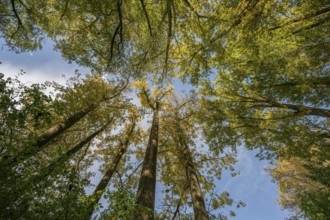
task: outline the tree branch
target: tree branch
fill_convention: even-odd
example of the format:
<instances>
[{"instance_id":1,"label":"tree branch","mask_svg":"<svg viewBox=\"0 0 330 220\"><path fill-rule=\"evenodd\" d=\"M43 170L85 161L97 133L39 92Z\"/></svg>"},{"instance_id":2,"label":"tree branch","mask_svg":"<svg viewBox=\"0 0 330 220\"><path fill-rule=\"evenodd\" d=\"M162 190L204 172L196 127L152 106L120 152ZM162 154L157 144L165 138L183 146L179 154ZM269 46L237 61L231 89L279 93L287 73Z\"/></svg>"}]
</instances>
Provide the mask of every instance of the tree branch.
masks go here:
<instances>
[{"instance_id":1,"label":"tree branch","mask_svg":"<svg viewBox=\"0 0 330 220\"><path fill-rule=\"evenodd\" d=\"M327 7L325 8L306 15L302 17L292 19L292 20L287 21L281 25L279 25L270 29L271 31L276 30L295 23L306 20L306 19L313 18L313 17L321 15L330 11L330 7Z\"/></svg>"},{"instance_id":2,"label":"tree branch","mask_svg":"<svg viewBox=\"0 0 330 220\"><path fill-rule=\"evenodd\" d=\"M153 36L152 31L151 24L149 19L149 15L148 15L144 1L145 0L140 0L140 2L142 6L143 11L147 21L149 32L150 32L150 36Z\"/></svg>"},{"instance_id":3,"label":"tree branch","mask_svg":"<svg viewBox=\"0 0 330 220\"><path fill-rule=\"evenodd\" d=\"M23 28L21 29L25 30L20 17L19 17L18 13L16 9L15 0L11 0L10 3L11 1L11 6L13 11L18 23L18 27Z\"/></svg>"}]
</instances>

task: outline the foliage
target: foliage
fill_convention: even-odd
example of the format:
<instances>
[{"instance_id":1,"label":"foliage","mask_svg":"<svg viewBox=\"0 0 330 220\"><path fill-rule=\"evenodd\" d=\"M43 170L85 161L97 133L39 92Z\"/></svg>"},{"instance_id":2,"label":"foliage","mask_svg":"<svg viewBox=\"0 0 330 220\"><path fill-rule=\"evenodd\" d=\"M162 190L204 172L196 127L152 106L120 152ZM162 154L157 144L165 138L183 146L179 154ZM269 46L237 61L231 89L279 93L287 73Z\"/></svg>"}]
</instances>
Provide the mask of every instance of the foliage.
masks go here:
<instances>
[{"instance_id":1,"label":"foliage","mask_svg":"<svg viewBox=\"0 0 330 220\"><path fill-rule=\"evenodd\" d=\"M279 184L282 206L293 210L297 215L312 219L325 219L329 197L329 155L327 151L329 144L329 84L329 1L295 0L284 0L198 1L194 0L138 1L33 1L1 0L0 5L0 15L4 22L0 23L0 32L10 49L18 51L40 49L42 40L46 36L50 37L65 59L89 67L95 72L102 75L107 73L118 76L118 84L104 80L98 75L89 75L83 80L76 77L66 87L53 83L25 86L16 79L5 79L0 75L1 108L0 123L1 201L7 201L7 207L1 208L1 217L41 216L42 207L55 207L48 217L56 215L66 218L76 218L73 209L85 206L78 201L85 196L84 187L90 184L88 168L97 160L108 163L118 152L111 148L122 136L117 130L125 130L122 125L135 107L125 95L130 79L136 80L132 87L141 101L140 113L147 113L160 105L160 121L159 181L165 184L164 204L167 208L158 216L175 215L180 212L188 219L191 213L183 211L190 202L187 166L196 173L206 201L210 200L215 210L234 203L225 192L215 193L215 184L221 177L222 169L229 169L236 175L232 165L235 161L235 148L240 145L260 150L259 158L274 160L276 165L270 172ZM143 158L145 141L139 136L128 149L128 154L120 165L123 174L110 182L122 181L122 175L135 186L138 178L131 169L131 160ZM191 101L174 98L172 85L176 77L181 80L198 86L198 93ZM132 198L131 189L110 194L116 199L112 205L119 209ZM61 162L51 174L41 181L36 181L38 173L60 158ZM106 123L106 127L94 141L82 142ZM67 194L66 187L72 180L77 186L77 190ZM43 90L50 87L58 94L52 96L47 95ZM74 155L67 155L74 146L81 146ZM219 219L226 219L218 210ZM65 206L73 201L77 202L72 206ZM21 194L22 198L17 198L16 192ZM123 201L121 195L129 200Z\"/></svg>"},{"instance_id":2,"label":"foliage","mask_svg":"<svg viewBox=\"0 0 330 220\"><path fill-rule=\"evenodd\" d=\"M281 159L270 172L274 179L278 181L281 197L279 203L285 208L293 210L296 216L303 216L309 219L326 219L329 212L328 204L330 196L329 187L329 153L326 148L321 150L317 147L311 147L308 153L309 157L293 157L286 159Z\"/></svg>"},{"instance_id":3,"label":"foliage","mask_svg":"<svg viewBox=\"0 0 330 220\"><path fill-rule=\"evenodd\" d=\"M130 218L136 210L138 207L136 203L135 197L135 193L129 189L118 189L117 191L113 191L108 194L106 198L109 198L109 210L104 211L100 218L101 219L130 219Z\"/></svg>"},{"instance_id":4,"label":"foliage","mask_svg":"<svg viewBox=\"0 0 330 220\"><path fill-rule=\"evenodd\" d=\"M279 183L283 208L290 208L299 215L302 210L304 216L313 219L322 218L323 213L328 211L321 205L328 203L328 196L319 197L317 192L300 193L296 200L296 192L298 187L305 185L305 181L314 181L318 184L325 184L326 166L329 155L324 153L328 146L329 122L329 88L328 84L329 67L329 53L326 45L328 28L326 19L328 8L325 2L316 5L315 9L311 1L302 1L291 6L277 2L265 1L260 3L249 12L251 16L247 16L241 19L238 28L233 29L229 34L236 37L229 37L224 39L214 52L211 62L216 74L213 81L205 80L200 88L204 96L203 100L205 108L203 119L207 118L204 131L212 148L217 150L218 146L236 146L242 143L250 148L255 148L260 150L259 158L278 159L279 163L290 162L296 157L309 175L301 180L296 180L291 176L285 179L281 176L274 177ZM326 185L324 189L328 190L330 186ZM315 152L323 152L323 154L315 154ZM290 185L283 186L284 182ZM289 204L282 201L290 201Z\"/></svg>"},{"instance_id":5,"label":"foliage","mask_svg":"<svg viewBox=\"0 0 330 220\"><path fill-rule=\"evenodd\" d=\"M29 86L20 85L11 87L11 79L2 80L3 90L2 97L9 102L2 102L7 105L0 109L5 112L11 112L11 114L1 114L4 121L2 129L8 129L12 133L3 136L12 141L8 144L3 143L1 167L1 203L6 205L1 206L1 215L10 218L18 218L24 216L31 218L54 218L51 216L60 216L64 218L86 218L86 213L80 212L81 217L77 216L76 210L81 208L85 205L78 201L85 195L84 186L89 184L90 173L86 170L92 162L85 155L90 153L89 147L94 140L84 141L90 133L108 122L105 132L115 128L121 123L126 111L131 106L124 104L126 101L122 94L118 94L118 90L122 89L121 85L117 87L110 83L102 80L96 76L87 76L84 80L75 79L72 87L58 87L57 84L47 83L55 88L56 94L53 98L44 94L41 90L44 86L35 85ZM41 134L77 112L92 105L99 105L92 111L55 139L30 157L16 165L12 164L8 158L13 158L10 152L17 154L33 147L30 143ZM46 124L41 114L37 119L35 113L41 112L50 119ZM16 114L24 116L23 125L19 124ZM102 136L98 135L98 139L102 143ZM18 142L15 137L23 139ZM49 209L53 211L45 213Z\"/></svg>"},{"instance_id":6,"label":"foliage","mask_svg":"<svg viewBox=\"0 0 330 220\"><path fill-rule=\"evenodd\" d=\"M33 84L31 86L27 86L20 82L17 77L15 80L10 78L4 79L2 74L1 81L2 89L1 94L1 119L2 123L1 132L1 148L0 163L6 163L24 149L26 146L31 144L38 134L55 122L59 116L59 112L56 111L56 107L64 106L60 103L54 104L55 102L51 96L45 93L46 87L45 85Z\"/></svg>"}]
</instances>

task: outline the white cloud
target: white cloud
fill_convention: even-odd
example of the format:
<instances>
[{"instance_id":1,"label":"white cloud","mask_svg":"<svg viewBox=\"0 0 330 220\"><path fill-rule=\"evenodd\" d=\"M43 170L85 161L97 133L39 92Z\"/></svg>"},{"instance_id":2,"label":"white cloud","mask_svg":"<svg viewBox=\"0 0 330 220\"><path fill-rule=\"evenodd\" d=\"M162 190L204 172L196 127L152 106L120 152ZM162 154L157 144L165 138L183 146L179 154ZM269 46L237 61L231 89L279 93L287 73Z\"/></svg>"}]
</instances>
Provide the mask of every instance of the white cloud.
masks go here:
<instances>
[{"instance_id":1,"label":"white cloud","mask_svg":"<svg viewBox=\"0 0 330 220\"><path fill-rule=\"evenodd\" d=\"M46 81L55 81L59 83L64 83L66 79L61 76L65 75L68 77L73 75L77 68L82 74L89 72L89 69L81 67L74 63L70 64L61 57L61 53L57 52L53 50L53 44L50 40L44 45L43 50L39 51L31 52L20 53L18 54L11 51L6 50L6 47L1 49L0 58L0 71L7 77L13 77L22 72L23 71L27 73L20 77L20 80L25 83L42 83ZM2 42L0 37L0 46Z\"/></svg>"},{"instance_id":2,"label":"white cloud","mask_svg":"<svg viewBox=\"0 0 330 220\"><path fill-rule=\"evenodd\" d=\"M24 66L15 66L9 63L4 63L0 65L0 72L4 74L6 78L7 77L11 77L13 78L23 71L26 73L18 78L24 83L30 84L37 83L42 83L46 81L55 81L59 83L65 83L65 78L63 78L61 72L56 72L49 66L47 66L43 65L40 69L36 68L27 68Z\"/></svg>"}]
</instances>

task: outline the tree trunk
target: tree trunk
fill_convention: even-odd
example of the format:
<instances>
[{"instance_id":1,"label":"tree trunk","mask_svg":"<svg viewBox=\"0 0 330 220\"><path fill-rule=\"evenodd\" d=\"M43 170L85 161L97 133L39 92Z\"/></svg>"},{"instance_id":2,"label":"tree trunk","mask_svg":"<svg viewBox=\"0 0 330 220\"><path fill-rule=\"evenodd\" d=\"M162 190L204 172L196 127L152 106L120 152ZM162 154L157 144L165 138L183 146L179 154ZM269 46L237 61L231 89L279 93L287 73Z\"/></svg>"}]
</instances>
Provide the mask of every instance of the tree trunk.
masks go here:
<instances>
[{"instance_id":1,"label":"tree trunk","mask_svg":"<svg viewBox=\"0 0 330 220\"><path fill-rule=\"evenodd\" d=\"M158 148L158 140L159 118L159 104L156 100L155 106L153 109L153 117L151 129L148 143L143 164L139 184L137 194L137 203L139 207L133 219L145 220L154 219L154 209L155 199L156 177L157 154Z\"/></svg>"},{"instance_id":2,"label":"tree trunk","mask_svg":"<svg viewBox=\"0 0 330 220\"><path fill-rule=\"evenodd\" d=\"M28 148L21 151L19 154L12 157L8 155L3 157L3 161L10 165L10 167L15 167L18 163L27 159L39 152L41 150L50 142L60 135L65 131L71 127L81 119L87 115L98 107L100 103L113 99L117 97L124 91L130 81L128 79L123 87L119 89L117 93L112 96L108 97L107 96L103 96L100 101L95 104L89 105L86 109L75 114L69 117L63 122L54 125L46 131L41 135L37 137L35 142L30 144Z\"/></svg>"},{"instance_id":3,"label":"tree trunk","mask_svg":"<svg viewBox=\"0 0 330 220\"><path fill-rule=\"evenodd\" d=\"M55 138L68 129L81 119L97 108L100 104L104 102L115 98L119 96L126 87L127 86L129 81L127 81L123 88L119 89L117 93L116 93L112 96L108 97L104 96L98 102L94 104L90 104L86 109L77 113L73 115L68 118L63 122L53 126L50 128L43 134L38 137L36 142L33 145L40 149L39 150Z\"/></svg>"},{"instance_id":4,"label":"tree trunk","mask_svg":"<svg viewBox=\"0 0 330 220\"><path fill-rule=\"evenodd\" d=\"M38 182L45 178L58 166L64 163L73 155L79 151L79 150L93 139L99 134L103 132L106 128L113 120L113 118L98 130L93 133L77 144L63 155L58 158L58 159L51 163L40 173L36 179L37 183Z\"/></svg>"},{"instance_id":5,"label":"tree trunk","mask_svg":"<svg viewBox=\"0 0 330 220\"><path fill-rule=\"evenodd\" d=\"M93 105L84 110L85 111L81 111L73 115L68 118L63 122L55 125L50 128L43 134L38 137L37 140L34 145L35 146L40 149L43 147L55 138L59 136L62 133L71 127L77 122L88 114L96 108L96 107L97 106Z\"/></svg>"},{"instance_id":6,"label":"tree trunk","mask_svg":"<svg viewBox=\"0 0 330 220\"><path fill-rule=\"evenodd\" d=\"M8 157L3 158L6 160L10 160L9 163L13 166L17 165L20 161L23 161L31 157L43 149L46 145L72 126L96 108L96 107L97 106L93 105L82 111L81 111L73 115L68 118L63 122L57 124L48 129L48 130L38 137L36 141L28 146L28 147L12 158Z\"/></svg>"},{"instance_id":7,"label":"tree trunk","mask_svg":"<svg viewBox=\"0 0 330 220\"><path fill-rule=\"evenodd\" d=\"M183 133L180 133L180 138L179 139L182 158L183 162L185 166L187 178L189 183L189 187L191 195L193 205L194 213L194 219L197 220L208 220L208 217L202 192L200 186L196 169L188 146L183 139L181 135Z\"/></svg>"},{"instance_id":8,"label":"tree trunk","mask_svg":"<svg viewBox=\"0 0 330 220\"><path fill-rule=\"evenodd\" d=\"M118 153L113 160L111 164L107 170L99 183L95 189L92 195L93 199L94 198L91 202L88 207L88 216L92 216L94 209L101 197L104 191L112 177L117 168L117 167L121 160L123 155L125 154L129 145L129 140L132 135L136 124L134 122L124 142L120 142L120 146L121 146Z\"/></svg>"}]
</instances>

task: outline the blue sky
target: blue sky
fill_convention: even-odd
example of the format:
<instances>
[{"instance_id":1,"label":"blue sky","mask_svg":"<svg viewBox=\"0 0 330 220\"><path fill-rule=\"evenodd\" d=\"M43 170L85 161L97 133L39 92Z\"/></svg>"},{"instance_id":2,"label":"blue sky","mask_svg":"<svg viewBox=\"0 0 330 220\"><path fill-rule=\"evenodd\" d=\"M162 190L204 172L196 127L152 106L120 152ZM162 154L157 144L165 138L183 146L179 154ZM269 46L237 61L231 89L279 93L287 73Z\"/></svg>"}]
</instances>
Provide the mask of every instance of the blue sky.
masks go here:
<instances>
[{"instance_id":1,"label":"blue sky","mask_svg":"<svg viewBox=\"0 0 330 220\"><path fill-rule=\"evenodd\" d=\"M235 167L240 170L240 175L235 177L224 178L222 182L224 189L228 191L235 200L243 200L248 205L244 208L241 208L236 212L237 216L232 219L243 220L278 220L285 219L289 213L280 209L282 208L276 203L279 196L276 184L271 181L272 180L268 173L263 169L268 166L267 161L261 161L255 157L256 151L249 151L243 147L238 148L238 163Z\"/></svg>"},{"instance_id":2,"label":"blue sky","mask_svg":"<svg viewBox=\"0 0 330 220\"><path fill-rule=\"evenodd\" d=\"M276 184L271 182L271 177L264 171L264 167L267 166L267 161L259 161L255 156L256 152L247 150L241 146L238 152L238 163L236 166L240 171L240 175L233 178L226 174L217 187L223 191L228 191L233 199L237 201L241 200L245 202L248 206L236 210L236 217L228 218L235 220L281 220L288 216L288 212L282 210L276 201L279 197ZM64 74L68 77L77 69L82 73L88 73L88 69L82 68L75 64L69 64L62 59L60 53L52 51L52 42L46 42L42 51L30 52L19 54L7 51L7 47L3 46L4 42L0 39L1 50L0 51L0 72L11 77L17 75L22 69L27 73L20 79L24 82L31 83L40 83L49 80L64 83L66 79L61 76ZM100 172L95 176L101 177ZM184 88L175 88L179 90L184 90Z\"/></svg>"}]
</instances>

